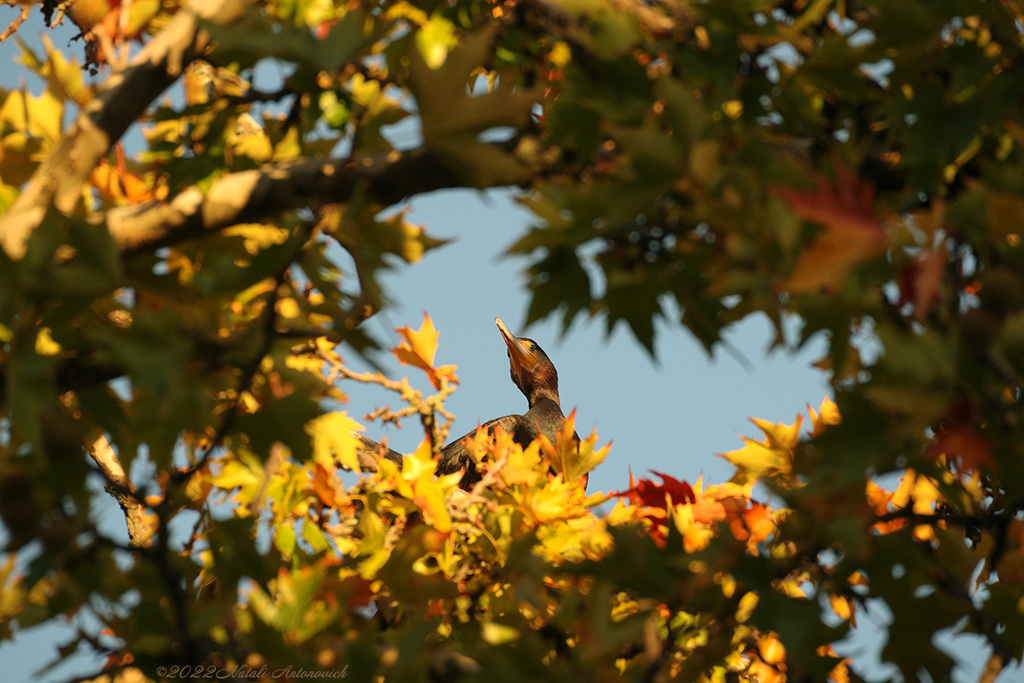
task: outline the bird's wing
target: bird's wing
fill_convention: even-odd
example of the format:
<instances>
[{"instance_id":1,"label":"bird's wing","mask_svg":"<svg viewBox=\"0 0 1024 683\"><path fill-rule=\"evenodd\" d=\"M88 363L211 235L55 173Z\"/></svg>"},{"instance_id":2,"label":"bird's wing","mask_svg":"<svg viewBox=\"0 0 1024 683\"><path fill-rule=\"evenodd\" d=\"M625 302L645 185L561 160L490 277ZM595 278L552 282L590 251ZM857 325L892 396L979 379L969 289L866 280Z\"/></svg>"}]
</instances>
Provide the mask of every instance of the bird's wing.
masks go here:
<instances>
[{"instance_id":1,"label":"bird's wing","mask_svg":"<svg viewBox=\"0 0 1024 683\"><path fill-rule=\"evenodd\" d=\"M380 457L384 457L392 461L401 466L403 461L403 455L391 449L384 445L363 436L353 431L353 434L359 443L357 447L357 455L361 469L369 471L377 471L376 463Z\"/></svg>"},{"instance_id":2,"label":"bird's wing","mask_svg":"<svg viewBox=\"0 0 1024 683\"><path fill-rule=\"evenodd\" d=\"M468 477L471 469L475 473L475 465L464 443L467 437L472 437L477 431L473 430L445 446L440 457L437 470L438 474L449 474L466 468ZM508 415L490 420L480 426L491 432L496 428L500 428L508 434L513 434L523 418L523 415Z\"/></svg>"}]
</instances>

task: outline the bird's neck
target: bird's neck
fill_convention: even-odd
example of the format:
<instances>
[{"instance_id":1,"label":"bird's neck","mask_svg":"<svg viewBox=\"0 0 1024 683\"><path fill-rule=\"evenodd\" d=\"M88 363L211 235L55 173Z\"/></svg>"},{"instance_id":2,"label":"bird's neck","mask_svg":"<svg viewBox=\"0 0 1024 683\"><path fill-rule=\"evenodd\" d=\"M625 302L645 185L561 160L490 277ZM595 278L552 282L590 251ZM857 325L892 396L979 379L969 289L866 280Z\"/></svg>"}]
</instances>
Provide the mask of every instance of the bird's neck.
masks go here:
<instances>
[{"instance_id":1,"label":"bird's neck","mask_svg":"<svg viewBox=\"0 0 1024 683\"><path fill-rule=\"evenodd\" d=\"M540 386L535 388L527 395L529 407L532 408L542 401L547 400L553 401L556 406L560 406L560 401L557 388Z\"/></svg>"}]
</instances>

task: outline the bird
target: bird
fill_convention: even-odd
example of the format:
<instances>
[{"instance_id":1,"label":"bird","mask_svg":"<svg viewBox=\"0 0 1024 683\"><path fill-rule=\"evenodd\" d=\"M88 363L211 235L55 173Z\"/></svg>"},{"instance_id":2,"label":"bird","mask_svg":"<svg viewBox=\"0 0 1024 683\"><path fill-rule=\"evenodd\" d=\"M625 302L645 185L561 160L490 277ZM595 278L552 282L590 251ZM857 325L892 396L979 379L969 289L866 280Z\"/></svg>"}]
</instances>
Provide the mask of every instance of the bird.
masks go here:
<instances>
[{"instance_id":1,"label":"bird","mask_svg":"<svg viewBox=\"0 0 1024 683\"><path fill-rule=\"evenodd\" d=\"M523 414L511 414L489 420L479 427L491 432L498 428L511 435L516 443L525 448L541 434L554 444L558 432L565 427L565 418L560 405L557 372L553 363L537 342L530 338L514 336L499 316L494 321L507 348L511 379L528 400L528 411ZM459 486L468 490L482 478L466 445L467 440L475 434L475 430L444 446L438 461L437 474L465 472ZM402 455L361 436L357 436L367 450L400 464ZM579 445L579 436L574 432L573 438ZM588 475L582 475L585 487Z\"/></svg>"},{"instance_id":2,"label":"bird","mask_svg":"<svg viewBox=\"0 0 1024 683\"><path fill-rule=\"evenodd\" d=\"M521 415L506 415L489 421L480 426L491 432L498 427L512 435L514 442L525 448L541 434L554 444L558 432L565 427L565 418L560 405L557 372L553 363L537 342L529 338L516 336L510 331L499 316L494 321L507 347L511 379L528 400L528 411ZM465 445L467 438L475 434L475 430L444 447L439 463L438 472L444 474L464 469L465 473L461 482L462 488L468 488L481 478ZM575 442L579 444L579 436L574 433Z\"/></svg>"}]
</instances>

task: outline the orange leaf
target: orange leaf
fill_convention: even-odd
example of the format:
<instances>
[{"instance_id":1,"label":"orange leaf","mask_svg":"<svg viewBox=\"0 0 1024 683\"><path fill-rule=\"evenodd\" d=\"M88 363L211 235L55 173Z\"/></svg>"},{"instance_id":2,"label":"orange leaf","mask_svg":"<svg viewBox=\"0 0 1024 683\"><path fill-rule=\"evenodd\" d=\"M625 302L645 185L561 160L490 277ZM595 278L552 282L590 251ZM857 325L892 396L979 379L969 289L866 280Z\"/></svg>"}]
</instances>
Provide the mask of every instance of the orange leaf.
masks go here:
<instances>
[{"instance_id":1,"label":"orange leaf","mask_svg":"<svg viewBox=\"0 0 1024 683\"><path fill-rule=\"evenodd\" d=\"M459 383L454 372L457 366L453 365L447 365L439 367L434 367L434 357L436 353L439 334L435 329L433 322L428 315L424 312L424 320L419 330L414 331L408 326L395 329L404 341L391 351L402 364L412 365L425 371L435 389L441 389L441 378L453 383Z\"/></svg>"},{"instance_id":2,"label":"orange leaf","mask_svg":"<svg viewBox=\"0 0 1024 683\"><path fill-rule=\"evenodd\" d=\"M874 212L874 188L869 184L861 182L845 168L837 165L835 183L819 176L817 189L807 191L778 187L773 191L788 203L793 212L801 219L822 224L825 228L803 252L789 278L780 287L792 293L812 293L824 290L834 293L848 272L854 267L883 254L887 241L885 231Z\"/></svg>"}]
</instances>

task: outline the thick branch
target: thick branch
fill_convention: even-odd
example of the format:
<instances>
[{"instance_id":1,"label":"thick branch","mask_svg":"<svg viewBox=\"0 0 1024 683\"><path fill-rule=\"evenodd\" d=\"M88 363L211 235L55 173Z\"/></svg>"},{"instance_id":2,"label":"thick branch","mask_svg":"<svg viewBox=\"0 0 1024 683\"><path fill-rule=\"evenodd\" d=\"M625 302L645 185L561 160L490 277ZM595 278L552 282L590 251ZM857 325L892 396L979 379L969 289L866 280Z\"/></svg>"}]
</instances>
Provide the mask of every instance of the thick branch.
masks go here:
<instances>
[{"instance_id":1,"label":"thick branch","mask_svg":"<svg viewBox=\"0 0 1024 683\"><path fill-rule=\"evenodd\" d=\"M82 188L98 162L106 155L111 147L142 114L154 99L178 78L184 66L201 54L209 45L209 35L199 27L201 19L223 25L244 17L248 0L193 0L178 12L162 31L153 38L123 72L113 74L95 99L88 103L68 132L36 171L12 208L0 223L0 245L11 258L23 257L29 236L42 220L47 207L52 203L62 212L71 212L79 200Z\"/></svg>"},{"instance_id":2,"label":"thick branch","mask_svg":"<svg viewBox=\"0 0 1024 683\"><path fill-rule=\"evenodd\" d=\"M358 163L331 159L305 160L266 165L259 169L229 174L216 181L205 194L197 187L188 188L168 202L153 202L114 209L105 215L109 232L125 253L144 251L172 244L239 223L265 221L284 211L300 208L315 208L325 204L346 202L361 191L368 199L388 206L413 195L461 185L457 177L427 148L423 147L406 153L394 152Z\"/></svg>"}]
</instances>

